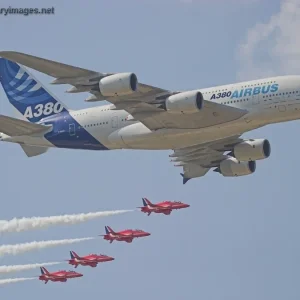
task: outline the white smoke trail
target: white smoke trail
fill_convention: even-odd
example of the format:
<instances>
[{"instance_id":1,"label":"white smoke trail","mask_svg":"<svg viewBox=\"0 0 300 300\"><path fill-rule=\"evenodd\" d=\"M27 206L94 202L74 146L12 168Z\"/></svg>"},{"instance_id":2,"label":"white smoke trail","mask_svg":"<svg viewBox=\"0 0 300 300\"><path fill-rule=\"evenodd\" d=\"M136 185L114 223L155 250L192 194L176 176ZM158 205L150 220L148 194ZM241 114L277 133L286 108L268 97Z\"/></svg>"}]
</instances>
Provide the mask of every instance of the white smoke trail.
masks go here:
<instances>
[{"instance_id":1,"label":"white smoke trail","mask_svg":"<svg viewBox=\"0 0 300 300\"><path fill-rule=\"evenodd\" d=\"M40 250L45 248L54 247L62 245L72 244L95 239L95 237L88 237L86 238L67 239L61 240L37 241L35 241L26 243L11 245L4 245L0 246L0 256L9 255L17 255L22 253L36 250Z\"/></svg>"},{"instance_id":2,"label":"white smoke trail","mask_svg":"<svg viewBox=\"0 0 300 300\"><path fill-rule=\"evenodd\" d=\"M55 216L43 217L20 218L20 219L15 218L10 220L0 220L0 233L19 232L31 230L35 230L52 226L59 225L70 225L88 221L93 219L121 214L134 211L132 210L116 210L114 211L109 211L95 212L76 214Z\"/></svg>"},{"instance_id":3,"label":"white smoke trail","mask_svg":"<svg viewBox=\"0 0 300 300\"><path fill-rule=\"evenodd\" d=\"M63 263L61 262L51 262L47 263L37 263L33 264L15 265L8 265L0 266L0 274L3 273L8 273L19 272L34 269L41 267L50 266L61 264Z\"/></svg>"},{"instance_id":4,"label":"white smoke trail","mask_svg":"<svg viewBox=\"0 0 300 300\"><path fill-rule=\"evenodd\" d=\"M0 285L4 285L7 284L20 282L25 281L37 279L36 277L31 277L33 278L14 278L4 279L0 280Z\"/></svg>"}]
</instances>

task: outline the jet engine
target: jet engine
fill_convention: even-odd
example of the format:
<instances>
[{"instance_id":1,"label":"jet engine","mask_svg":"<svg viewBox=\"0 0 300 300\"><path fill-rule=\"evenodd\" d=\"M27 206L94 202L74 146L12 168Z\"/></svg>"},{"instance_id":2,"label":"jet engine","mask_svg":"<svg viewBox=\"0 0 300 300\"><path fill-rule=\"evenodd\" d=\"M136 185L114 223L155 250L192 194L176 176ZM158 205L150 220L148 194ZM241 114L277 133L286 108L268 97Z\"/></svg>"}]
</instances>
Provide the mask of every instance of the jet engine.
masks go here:
<instances>
[{"instance_id":1,"label":"jet engine","mask_svg":"<svg viewBox=\"0 0 300 300\"><path fill-rule=\"evenodd\" d=\"M99 82L99 88L102 95L106 97L120 96L129 95L133 93L137 90L138 86L138 81L137 76L133 73L119 73L117 74L112 75L102 78Z\"/></svg>"},{"instance_id":2,"label":"jet engine","mask_svg":"<svg viewBox=\"0 0 300 300\"><path fill-rule=\"evenodd\" d=\"M251 161L264 159L270 156L271 151L271 147L269 141L266 139L254 139L252 140L247 140L241 143L236 145L233 150L234 157L238 160L243 161Z\"/></svg>"},{"instance_id":3,"label":"jet engine","mask_svg":"<svg viewBox=\"0 0 300 300\"><path fill-rule=\"evenodd\" d=\"M170 113L183 114L189 114L198 112L202 109L203 105L203 101L204 101L202 93L198 91L187 91L170 96L166 99L164 105L164 109Z\"/></svg>"},{"instance_id":4,"label":"jet engine","mask_svg":"<svg viewBox=\"0 0 300 300\"><path fill-rule=\"evenodd\" d=\"M256 162L254 161L248 161L244 162L240 161L233 157L231 157L221 162L219 167L215 171L220 172L223 176L227 177L242 176L251 174L255 172L256 166Z\"/></svg>"}]
</instances>

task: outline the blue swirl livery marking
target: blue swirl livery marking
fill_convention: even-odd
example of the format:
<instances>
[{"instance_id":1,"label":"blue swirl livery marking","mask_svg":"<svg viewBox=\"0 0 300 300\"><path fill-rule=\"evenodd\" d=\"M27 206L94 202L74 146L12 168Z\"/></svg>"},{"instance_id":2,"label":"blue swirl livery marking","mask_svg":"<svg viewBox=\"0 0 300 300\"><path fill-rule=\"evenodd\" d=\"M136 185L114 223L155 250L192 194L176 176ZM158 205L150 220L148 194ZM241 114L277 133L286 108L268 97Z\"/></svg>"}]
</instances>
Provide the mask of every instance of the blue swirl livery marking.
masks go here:
<instances>
[{"instance_id":1,"label":"blue swirl livery marking","mask_svg":"<svg viewBox=\"0 0 300 300\"><path fill-rule=\"evenodd\" d=\"M52 124L53 130L45 135L45 138L55 146L61 148L81 149L100 150L109 150L95 138L78 123L70 114L65 105L49 93L27 70L15 63L6 59L0 58L0 81L10 103L29 121L33 123Z\"/></svg>"}]
</instances>

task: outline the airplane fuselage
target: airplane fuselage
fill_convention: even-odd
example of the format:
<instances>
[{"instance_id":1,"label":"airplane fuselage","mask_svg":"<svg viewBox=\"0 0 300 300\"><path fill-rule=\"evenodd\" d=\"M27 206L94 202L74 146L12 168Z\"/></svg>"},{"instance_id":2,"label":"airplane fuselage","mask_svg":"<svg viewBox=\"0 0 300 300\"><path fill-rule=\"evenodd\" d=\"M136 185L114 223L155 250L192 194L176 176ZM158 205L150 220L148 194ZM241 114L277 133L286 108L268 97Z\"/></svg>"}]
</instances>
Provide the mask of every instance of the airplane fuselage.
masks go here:
<instances>
[{"instance_id":1,"label":"airplane fuselage","mask_svg":"<svg viewBox=\"0 0 300 300\"><path fill-rule=\"evenodd\" d=\"M172 149L189 146L196 143L207 142L233 135L240 134L270 124L300 119L300 76L281 76L233 84L198 90L203 94L205 100L246 110L247 114L237 120L203 128L159 129L153 132L140 122L134 120L130 114L124 110L115 110L115 105L106 105L74 111L64 112L42 119L39 123L52 125L52 130L42 136L19 136L11 137L0 133L0 140L35 146L54 147L76 149L101 150L118 149L150 149L155 150Z\"/></svg>"}]
</instances>

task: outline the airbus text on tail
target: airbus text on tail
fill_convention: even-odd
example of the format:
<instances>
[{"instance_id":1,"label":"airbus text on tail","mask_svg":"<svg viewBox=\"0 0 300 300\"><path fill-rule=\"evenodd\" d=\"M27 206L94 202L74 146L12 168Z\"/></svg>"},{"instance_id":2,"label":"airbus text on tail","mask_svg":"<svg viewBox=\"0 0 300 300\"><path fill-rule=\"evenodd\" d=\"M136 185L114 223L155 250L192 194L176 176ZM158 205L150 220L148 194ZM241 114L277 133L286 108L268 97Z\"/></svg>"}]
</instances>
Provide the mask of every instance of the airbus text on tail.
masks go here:
<instances>
[{"instance_id":1,"label":"airbus text on tail","mask_svg":"<svg viewBox=\"0 0 300 300\"><path fill-rule=\"evenodd\" d=\"M108 240L111 244L114 240L119 241L123 241L129 243L131 243L132 242L134 238L145 237L150 235L151 234L142 230L136 229L137 230L127 229L122 231L116 232L112 230L109 226L105 226L105 228L106 234L100 236L103 236L105 240Z\"/></svg>"},{"instance_id":2,"label":"airbus text on tail","mask_svg":"<svg viewBox=\"0 0 300 300\"><path fill-rule=\"evenodd\" d=\"M38 122L44 118L67 111L66 107L55 97L48 91L23 67L11 61L2 58L0 61L0 70L1 78L0 76L1 83L9 101L27 120L34 123Z\"/></svg>"},{"instance_id":3,"label":"airbus text on tail","mask_svg":"<svg viewBox=\"0 0 300 300\"><path fill-rule=\"evenodd\" d=\"M80 277L81 277L84 275L73 271L64 271L66 270L54 272L50 273L46 268L42 267L41 268L41 275L39 276L39 280L44 281L46 285L49 282L47 281L58 282L65 282L69 279Z\"/></svg>"},{"instance_id":4,"label":"airbus text on tail","mask_svg":"<svg viewBox=\"0 0 300 300\"><path fill-rule=\"evenodd\" d=\"M90 254L82 257L78 255L73 251L70 251L71 260L68 260L69 264L74 266L76 269L79 265L84 266L96 267L99 263L105 262L112 261L114 260L114 258L103 254Z\"/></svg>"},{"instance_id":5,"label":"airbus text on tail","mask_svg":"<svg viewBox=\"0 0 300 300\"><path fill-rule=\"evenodd\" d=\"M154 204L150 202L147 198L142 198L143 204L143 206L137 208L141 208L141 212L148 214L148 217L152 212L155 213L161 213L166 215L170 215L173 209L174 210L175 210L189 207L190 205L183 203L179 201L167 201L161 202Z\"/></svg>"},{"instance_id":6,"label":"airbus text on tail","mask_svg":"<svg viewBox=\"0 0 300 300\"><path fill-rule=\"evenodd\" d=\"M93 150L100 149L105 150L106 148L89 132L85 128L87 127L79 124L73 112L68 109L58 98L53 95L27 70L16 63L0 57L0 81L8 99L21 116L22 120L0 115L0 140L10 142L19 143L28 157L36 156L45 153L49 148L53 147L79 149L89 149Z\"/></svg>"}]
</instances>

